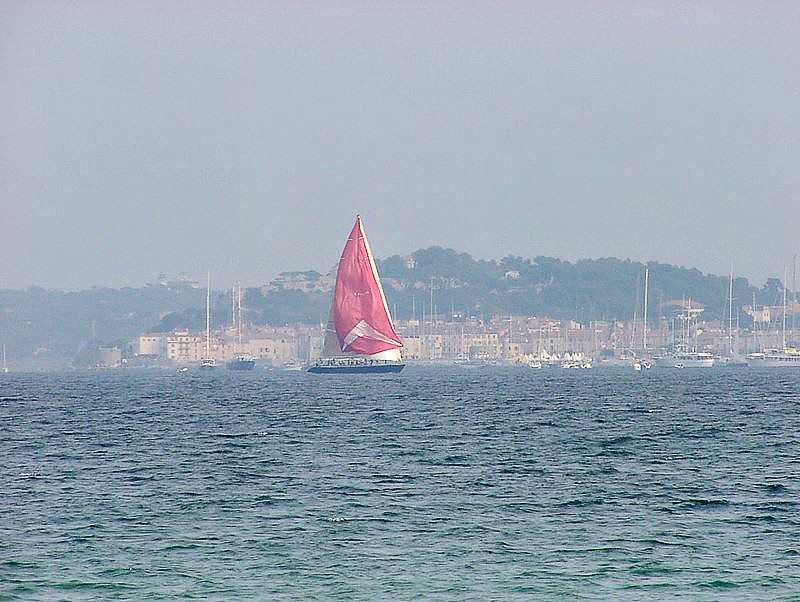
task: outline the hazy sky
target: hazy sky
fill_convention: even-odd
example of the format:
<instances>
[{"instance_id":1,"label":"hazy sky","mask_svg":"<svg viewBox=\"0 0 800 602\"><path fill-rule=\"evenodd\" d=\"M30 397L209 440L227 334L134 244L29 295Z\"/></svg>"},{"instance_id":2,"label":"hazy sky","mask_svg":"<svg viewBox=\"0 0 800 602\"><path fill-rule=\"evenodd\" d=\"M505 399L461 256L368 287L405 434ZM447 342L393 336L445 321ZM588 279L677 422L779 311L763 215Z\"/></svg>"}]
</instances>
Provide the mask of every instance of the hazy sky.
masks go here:
<instances>
[{"instance_id":1,"label":"hazy sky","mask_svg":"<svg viewBox=\"0 0 800 602\"><path fill-rule=\"evenodd\" d=\"M286 269L326 270L336 263L357 211L362 215L376 255L406 254L429 245L448 246L480 258L547 255L570 260L608 256L667 262L725 275L730 269L757 282L781 274L800 247L800 2L344 2L60 1L0 0L0 288L119 286L154 282L159 272L184 272L201 280L209 269L215 284L261 285Z\"/></svg>"}]
</instances>

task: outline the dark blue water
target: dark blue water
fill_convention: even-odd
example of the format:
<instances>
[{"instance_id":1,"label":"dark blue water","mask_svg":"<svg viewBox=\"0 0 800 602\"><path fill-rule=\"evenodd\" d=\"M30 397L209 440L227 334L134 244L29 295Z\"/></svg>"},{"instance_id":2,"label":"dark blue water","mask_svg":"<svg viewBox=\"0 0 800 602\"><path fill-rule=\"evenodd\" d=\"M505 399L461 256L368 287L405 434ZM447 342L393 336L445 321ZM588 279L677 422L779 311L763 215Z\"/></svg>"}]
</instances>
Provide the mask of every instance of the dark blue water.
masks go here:
<instances>
[{"instance_id":1,"label":"dark blue water","mask_svg":"<svg viewBox=\"0 0 800 602\"><path fill-rule=\"evenodd\" d=\"M0 599L392 599L487 600L605 598L612 599L798 599L800 595L800 374L779 370L572 371L425 369L413 367L396 376L318 376L301 373L226 373L118 372L4 376L0 383Z\"/></svg>"}]
</instances>

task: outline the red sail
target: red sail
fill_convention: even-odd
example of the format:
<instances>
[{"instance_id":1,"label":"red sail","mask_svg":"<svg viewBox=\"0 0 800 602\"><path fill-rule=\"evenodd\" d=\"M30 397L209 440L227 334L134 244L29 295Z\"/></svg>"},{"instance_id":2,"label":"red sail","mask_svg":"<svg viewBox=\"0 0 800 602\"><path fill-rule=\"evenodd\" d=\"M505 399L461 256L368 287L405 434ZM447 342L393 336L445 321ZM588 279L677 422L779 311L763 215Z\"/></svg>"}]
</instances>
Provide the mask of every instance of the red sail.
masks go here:
<instances>
[{"instance_id":1,"label":"red sail","mask_svg":"<svg viewBox=\"0 0 800 602\"><path fill-rule=\"evenodd\" d=\"M339 263L333 302L333 319L341 351L368 355L402 347L402 343L393 328L369 246L359 216L356 221L345 246Z\"/></svg>"}]
</instances>

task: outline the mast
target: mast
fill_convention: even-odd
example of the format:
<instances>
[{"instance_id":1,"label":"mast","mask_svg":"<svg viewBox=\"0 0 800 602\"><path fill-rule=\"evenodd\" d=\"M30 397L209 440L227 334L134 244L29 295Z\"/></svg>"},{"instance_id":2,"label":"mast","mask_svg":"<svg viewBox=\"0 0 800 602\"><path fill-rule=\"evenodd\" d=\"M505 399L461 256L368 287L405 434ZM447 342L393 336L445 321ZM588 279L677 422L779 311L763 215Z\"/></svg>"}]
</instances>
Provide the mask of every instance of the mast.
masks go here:
<instances>
[{"instance_id":1,"label":"mast","mask_svg":"<svg viewBox=\"0 0 800 602\"><path fill-rule=\"evenodd\" d=\"M433 287L434 279L432 276L430 279L430 305L431 327L431 333L432 335L434 330L435 324L435 315L433 299Z\"/></svg>"},{"instance_id":2,"label":"mast","mask_svg":"<svg viewBox=\"0 0 800 602\"><path fill-rule=\"evenodd\" d=\"M425 302L424 297L421 299L422 307L421 320L419 329L420 335L420 357L422 358L427 352L427 348L425 336Z\"/></svg>"},{"instance_id":3,"label":"mast","mask_svg":"<svg viewBox=\"0 0 800 602\"><path fill-rule=\"evenodd\" d=\"M210 357L210 270L207 275L207 289L206 312L206 352L205 357L208 358Z\"/></svg>"},{"instance_id":4,"label":"mast","mask_svg":"<svg viewBox=\"0 0 800 602\"><path fill-rule=\"evenodd\" d=\"M729 281L729 322L728 328L729 348L729 352L732 357L733 355L733 314L732 310L733 278L733 265L731 264L730 274Z\"/></svg>"},{"instance_id":5,"label":"mast","mask_svg":"<svg viewBox=\"0 0 800 602\"><path fill-rule=\"evenodd\" d=\"M643 330L643 348L646 352L647 346L647 322L648 300L649 267L646 267L645 275L644 298Z\"/></svg>"},{"instance_id":6,"label":"mast","mask_svg":"<svg viewBox=\"0 0 800 602\"><path fill-rule=\"evenodd\" d=\"M634 309L631 327L629 346L631 353L635 356L636 337L637 339L636 327L638 320L638 303L640 302L639 291L639 286L641 285L640 274L637 273L636 280Z\"/></svg>"},{"instance_id":7,"label":"mast","mask_svg":"<svg viewBox=\"0 0 800 602\"><path fill-rule=\"evenodd\" d=\"M691 326L691 307L692 309L691 296L688 299L688 305L686 317L686 327L684 339L686 346L686 351L689 351L690 338Z\"/></svg>"},{"instance_id":8,"label":"mast","mask_svg":"<svg viewBox=\"0 0 800 602\"><path fill-rule=\"evenodd\" d=\"M796 272L796 267L797 254L793 254L793 267L792 290L792 318L790 334L791 340L790 342L794 345L795 343L795 312L797 303Z\"/></svg>"},{"instance_id":9,"label":"mast","mask_svg":"<svg viewBox=\"0 0 800 602\"><path fill-rule=\"evenodd\" d=\"M236 288L234 285L231 290L231 314L232 324L235 330L236 328L237 321L236 314Z\"/></svg>"},{"instance_id":10,"label":"mast","mask_svg":"<svg viewBox=\"0 0 800 602\"><path fill-rule=\"evenodd\" d=\"M242 326L241 307L241 285L242 284L238 283L238 296L237 305L238 313L237 330L238 348L238 352L241 353L242 344L242 340L241 336L242 332L241 324Z\"/></svg>"},{"instance_id":11,"label":"mast","mask_svg":"<svg viewBox=\"0 0 800 602\"><path fill-rule=\"evenodd\" d=\"M786 265L784 269L783 290L783 295L782 330L782 350L786 350L786 322L787 300L787 289L786 285L787 279L787 268Z\"/></svg>"}]
</instances>

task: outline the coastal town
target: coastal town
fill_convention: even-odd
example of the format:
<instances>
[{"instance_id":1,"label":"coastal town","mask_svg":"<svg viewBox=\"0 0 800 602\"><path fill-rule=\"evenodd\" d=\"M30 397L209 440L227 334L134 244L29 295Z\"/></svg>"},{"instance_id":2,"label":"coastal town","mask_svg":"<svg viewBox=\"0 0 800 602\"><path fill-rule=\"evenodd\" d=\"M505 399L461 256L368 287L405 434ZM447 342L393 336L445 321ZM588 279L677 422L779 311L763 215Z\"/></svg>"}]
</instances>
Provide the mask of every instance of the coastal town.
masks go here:
<instances>
[{"instance_id":1,"label":"coastal town","mask_svg":"<svg viewBox=\"0 0 800 602\"><path fill-rule=\"evenodd\" d=\"M535 362L572 361L596 365L612 365L639 357L663 353L674 346L680 334L671 328L672 321L665 320L647 333L646 348L641 322L596 322L586 325L571 321L566 322L531 316L498 316L488 322L457 316L436 317L429 321L410 320L397 322L396 328L404 343L404 358L411 362L457 363L461 362L518 364ZM247 325L245 338L240 347L230 329L214 329L209 342L212 355L219 363L228 362L241 352L251 355L263 366L289 369L303 366L320 354L325 327L297 324L280 327ZM144 333L125 350L115 347L103 348L102 365L110 367L122 365L188 365L199 363L206 350L205 333L177 330L170 333ZM727 357L737 340L740 355L755 352L763 347L780 347L782 333L765 331L755 336L750 332L728 331L725 324L717 322L699 322L692 338L692 346L720 357Z\"/></svg>"},{"instance_id":2,"label":"coastal town","mask_svg":"<svg viewBox=\"0 0 800 602\"><path fill-rule=\"evenodd\" d=\"M662 307L661 318L648 323L640 317L625 321L593 321L588 323L537 316L496 315L486 320L456 312L429 315L419 318L395 321L394 325L403 342L403 358L409 362L434 363L554 365L576 367L631 364L638 359L660 357L680 348L711 354L720 361L730 361L767 348L777 348L794 339L793 317L799 308L795 305L788 307L784 318L783 307L742 308L756 327L748 329L740 328L731 320L704 320L702 306L687 300L678 300ZM279 326L233 323L222 327L209 328L209 332L178 329L163 333L144 333L124 347L102 347L99 366L193 366L208 354L221 365L239 355L245 354L255 359L260 367L282 369L299 369L320 356L325 332L325 324L310 325L301 323ZM785 332L780 326L788 323Z\"/></svg>"}]
</instances>

